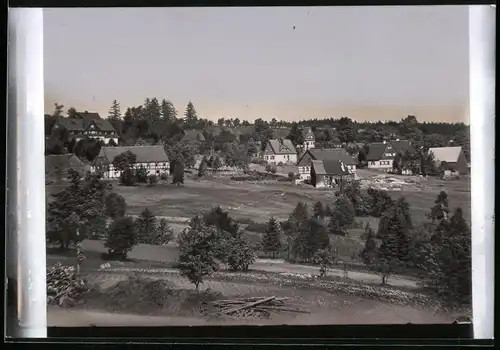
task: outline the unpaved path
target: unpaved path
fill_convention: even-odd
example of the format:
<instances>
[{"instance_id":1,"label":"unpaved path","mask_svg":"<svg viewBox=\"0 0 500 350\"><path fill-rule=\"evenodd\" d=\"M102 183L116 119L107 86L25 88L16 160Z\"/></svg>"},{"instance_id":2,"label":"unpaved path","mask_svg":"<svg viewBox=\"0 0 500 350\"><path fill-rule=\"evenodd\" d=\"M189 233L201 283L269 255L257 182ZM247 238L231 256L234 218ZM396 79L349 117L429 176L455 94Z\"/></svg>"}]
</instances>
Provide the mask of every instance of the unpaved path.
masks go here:
<instances>
[{"instance_id":1,"label":"unpaved path","mask_svg":"<svg viewBox=\"0 0 500 350\"><path fill-rule=\"evenodd\" d=\"M155 262L171 262L176 260L178 256L178 251L176 247L172 246L158 246L141 244L136 246L129 254L130 259L145 260ZM276 261L265 259L259 259L250 267L254 270L281 273L304 274L318 275L318 268L313 266L302 265L286 263L278 260ZM354 271L349 271L348 278L365 283L380 283L380 277L373 273ZM395 287L414 288L418 288L418 283L414 280L400 276L395 276L388 279L388 284ZM91 251L104 252L105 250L103 242L97 241L85 240L82 244L83 249ZM330 269L327 274L331 276L343 276L344 272L339 269Z\"/></svg>"}]
</instances>

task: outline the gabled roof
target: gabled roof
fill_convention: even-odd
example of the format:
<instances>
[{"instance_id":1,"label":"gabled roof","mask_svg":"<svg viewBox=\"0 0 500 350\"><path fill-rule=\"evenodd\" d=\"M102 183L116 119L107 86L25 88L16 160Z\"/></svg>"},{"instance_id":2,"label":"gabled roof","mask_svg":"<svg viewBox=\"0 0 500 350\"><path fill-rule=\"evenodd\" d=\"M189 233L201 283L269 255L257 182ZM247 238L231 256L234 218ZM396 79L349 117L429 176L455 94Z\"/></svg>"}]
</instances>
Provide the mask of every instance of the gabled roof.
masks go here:
<instances>
[{"instance_id":1,"label":"gabled roof","mask_svg":"<svg viewBox=\"0 0 500 350\"><path fill-rule=\"evenodd\" d=\"M340 176L349 175L349 172L345 164L339 160L329 160L325 161L321 160L312 160L312 167L316 175Z\"/></svg>"},{"instance_id":2,"label":"gabled roof","mask_svg":"<svg viewBox=\"0 0 500 350\"><path fill-rule=\"evenodd\" d=\"M110 122L106 119L101 118L98 113L84 112L77 112L76 117L68 118L62 117L58 119L58 123L65 127L69 131L82 131L86 130L91 123L95 123L99 130L104 131L116 131Z\"/></svg>"},{"instance_id":3,"label":"gabled roof","mask_svg":"<svg viewBox=\"0 0 500 350\"><path fill-rule=\"evenodd\" d=\"M311 159L315 160L332 161L340 160L347 165L356 165L357 161L352 157L348 154L346 150L342 148L337 148L333 149L310 149L306 151L299 162L298 166L305 165L309 165L302 162L307 160L306 154L310 155Z\"/></svg>"},{"instance_id":4,"label":"gabled roof","mask_svg":"<svg viewBox=\"0 0 500 350\"><path fill-rule=\"evenodd\" d=\"M288 139L272 139L267 142L270 146L269 152L270 151L275 154L296 154L296 150L292 142Z\"/></svg>"},{"instance_id":5,"label":"gabled roof","mask_svg":"<svg viewBox=\"0 0 500 350\"><path fill-rule=\"evenodd\" d=\"M403 153L403 154L407 151L413 152L415 151L410 142L411 141L405 140L391 140L390 143L394 149L396 153Z\"/></svg>"},{"instance_id":6,"label":"gabled roof","mask_svg":"<svg viewBox=\"0 0 500 350\"><path fill-rule=\"evenodd\" d=\"M461 152L462 152L462 147L457 146L455 147L441 147L429 148L429 153L433 153L435 161L451 163L453 163L457 162Z\"/></svg>"},{"instance_id":7,"label":"gabled roof","mask_svg":"<svg viewBox=\"0 0 500 350\"><path fill-rule=\"evenodd\" d=\"M392 146L394 152L390 153L404 153L407 151L413 152L415 151L411 144L408 140L392 140L394 141L382 142L369 143L369 151L366 157L366 161L377 161L383 159L390 159L395 158L392 156L387 158L384 154L388 146Z\"/></svg>"},{"instance_id":8,"label":"gabled roof","mask_svg":"<svg viewBox=\"0 0 500 350\"><path fill-rule=\"evenodd\" d=\"M386 143L380 142L376 142L378 143L370 143L369 146L369 150L367 155L366 158L367 161L376 161L382 159L387 146Z\"/></svg>"},{"instance_id":9,"label":"gabled roof","mask_svg":"<svg viewBox=\"0 0 500 350\"><path fill-rule=\"evenodd\" d=\"M162 145L147 146L132 146L110 147L102 147L100 153L96 159L103 159L111 164L116 156L125 152L130 151L136 155L136 163L147 163L168 162L169 159Z\"/></svg>"},{"instance_id":10,"label":"gabled roof","mask_svg":"<svg viewBox=\"0 0 500 350\"><path fill-rule=\"evenodd\" d=\"M82 172L88 169L88 166L84 163L75 155L71 153L66 154L58 155L49 155L45 156L45 165L46 175L50 176L54 175L57 171L62 170L67 170L71 168L80 172Z\"/></svg>"}]
</instances>

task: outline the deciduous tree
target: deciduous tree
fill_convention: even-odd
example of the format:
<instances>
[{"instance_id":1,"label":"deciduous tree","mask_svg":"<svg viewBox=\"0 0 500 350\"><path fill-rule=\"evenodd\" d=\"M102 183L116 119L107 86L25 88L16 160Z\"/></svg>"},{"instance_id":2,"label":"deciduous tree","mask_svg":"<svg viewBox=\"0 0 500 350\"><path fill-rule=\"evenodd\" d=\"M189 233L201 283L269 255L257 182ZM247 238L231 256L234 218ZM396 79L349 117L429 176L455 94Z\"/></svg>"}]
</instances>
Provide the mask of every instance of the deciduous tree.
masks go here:
<instances>
[{"instance_id":1,"label":"deciduous tree","mask_svg":"<svg viewBox=\"0 0 500 350\"><path fill-rule=\"evenodd\" d=\"M273 258L275 258L277 253L281 250L281 243L282 229L279 223L274 217L270 217L266 231L263 237L262 236L262 241L261 245L264 252L270 253Z\"/></svg>"}]
</instances>

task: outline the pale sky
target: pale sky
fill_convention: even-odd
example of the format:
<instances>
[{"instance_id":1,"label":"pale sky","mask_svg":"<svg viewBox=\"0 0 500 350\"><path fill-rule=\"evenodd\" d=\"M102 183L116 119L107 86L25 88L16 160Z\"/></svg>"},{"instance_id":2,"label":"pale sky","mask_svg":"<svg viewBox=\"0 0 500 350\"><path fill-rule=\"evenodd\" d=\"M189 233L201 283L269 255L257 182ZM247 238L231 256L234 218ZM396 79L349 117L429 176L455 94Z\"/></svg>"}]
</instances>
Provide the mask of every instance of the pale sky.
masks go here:
<instances>
[{"instance_id":1,"label":"pale sky","mask_svg":"<svg viewBox=\"0 0 500 350\"><path fill-rule=\"evenodd\" d=\"M199 116L215 120L220 117L237 117L250 120L257 118L291 120L343 116L348 116L356 120L397 120L412 113L421 121L439 121L468 122L469 69L468 48L468 6L402 6L398 7L339 7L213 8L145 8L45 9L44 28L46 112L51 112L55 101L78 110L96 111L105 117L113 99L119 100L123 113L127 107L141 104L146 97L169 98L182 115L189 100L193 102Z\"/></svg>"}]
</instances>

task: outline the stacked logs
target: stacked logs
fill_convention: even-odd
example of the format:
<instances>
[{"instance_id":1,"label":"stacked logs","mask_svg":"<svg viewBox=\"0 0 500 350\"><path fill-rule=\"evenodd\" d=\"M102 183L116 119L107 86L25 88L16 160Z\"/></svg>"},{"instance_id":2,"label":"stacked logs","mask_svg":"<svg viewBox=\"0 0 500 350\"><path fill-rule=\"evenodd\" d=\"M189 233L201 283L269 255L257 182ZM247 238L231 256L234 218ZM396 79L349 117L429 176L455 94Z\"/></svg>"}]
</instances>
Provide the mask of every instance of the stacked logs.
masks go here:
<instances>
[{"instance_id":1,"label":"stacked logs","mask_svg":"<svg viewBox=\"0 0 500 350\"><path fill-rule=\"evenodd\" d=\"M270 318L272 312L309 313L307 311L296 308L285 307L285 301L289 298L278 298L274 296L270 297L261 297L227 300L217 300L210 303L214 309L217 316L223 316L231 318Z\"/></svg>"},{"instance_id":2,"label":"stacked logs","mask_svg":"<svg viewBox=\"0 0 500 350\"><path fill-rule=\"evenodd\" d=\"M81 297L90 290L89 286L84 279L79 278L73 266L64 266L59 262L47 269L46 281L47 287L47 303L50 305L55 305L67 307L73 306L81 301Z\"/></svg>"}]
</instances>

